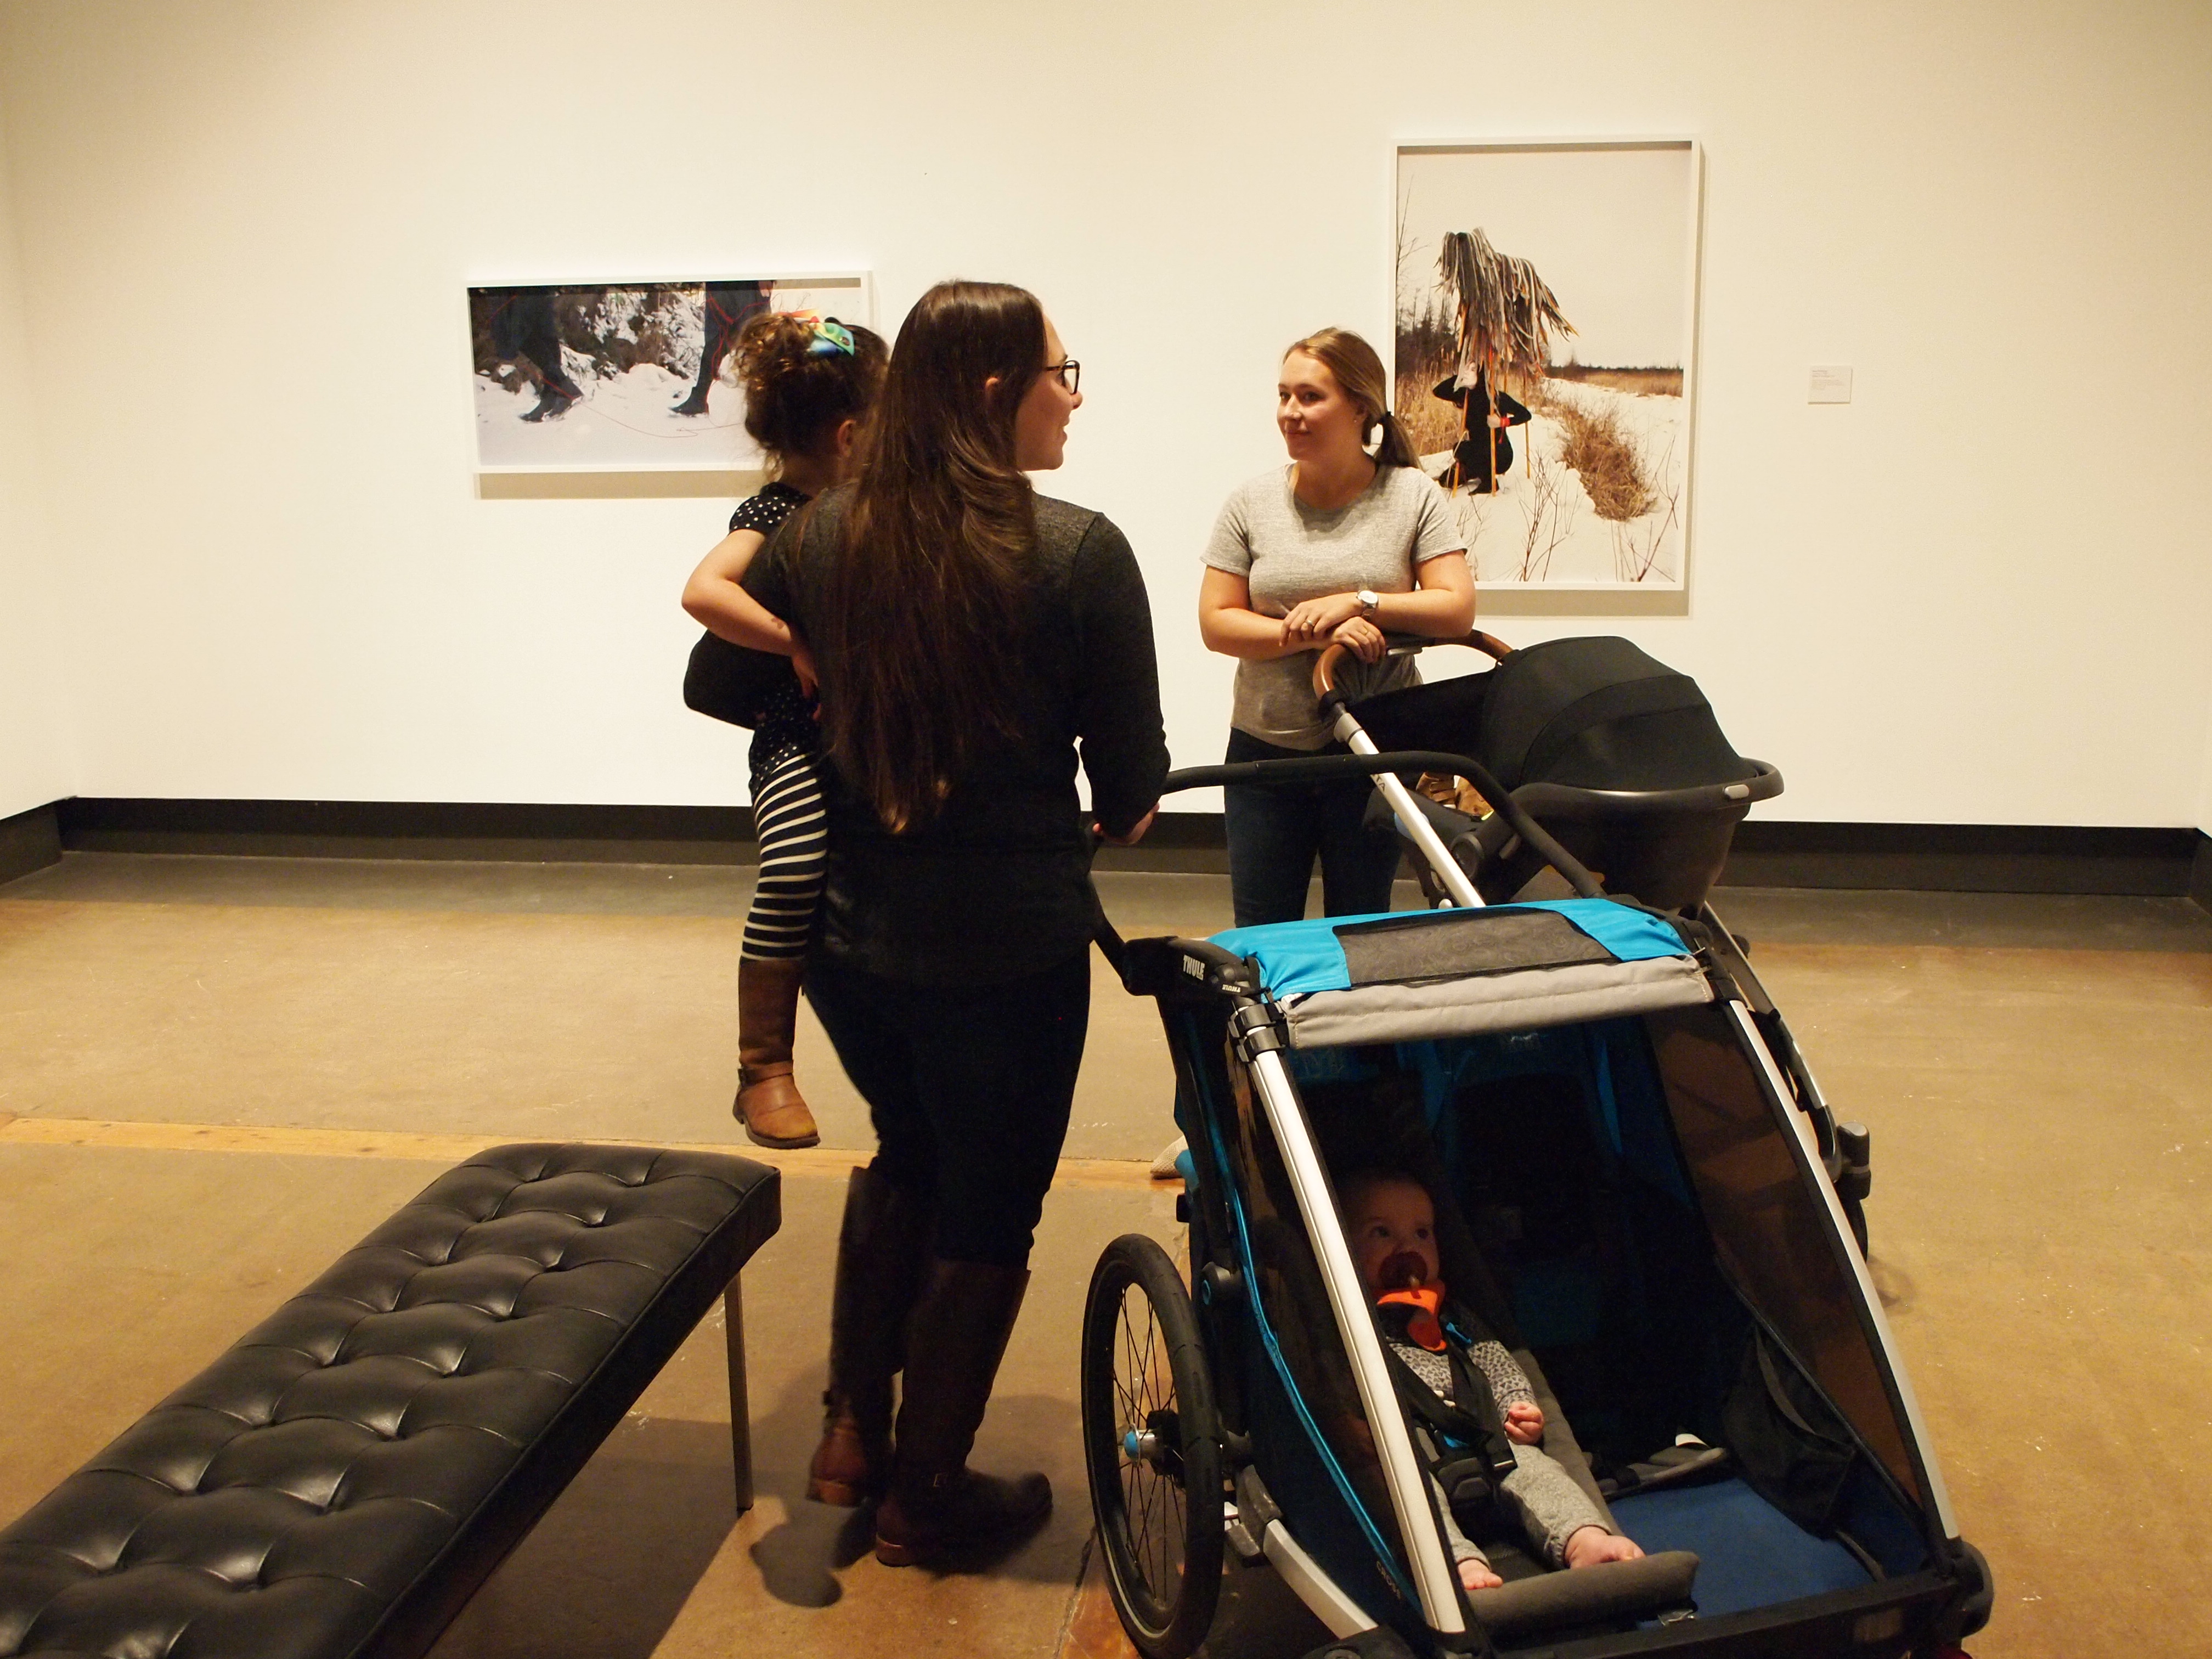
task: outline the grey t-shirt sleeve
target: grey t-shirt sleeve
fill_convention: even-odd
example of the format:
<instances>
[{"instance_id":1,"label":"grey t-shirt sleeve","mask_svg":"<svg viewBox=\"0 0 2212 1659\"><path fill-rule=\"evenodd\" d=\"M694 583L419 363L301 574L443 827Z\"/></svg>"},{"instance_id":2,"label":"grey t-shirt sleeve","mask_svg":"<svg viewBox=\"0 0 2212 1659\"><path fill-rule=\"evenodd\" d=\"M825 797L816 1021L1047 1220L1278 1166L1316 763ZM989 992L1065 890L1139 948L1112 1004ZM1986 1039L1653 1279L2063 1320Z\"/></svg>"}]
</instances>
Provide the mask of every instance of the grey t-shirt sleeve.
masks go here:
<instances>
[{"instance_id":1,"label":"grey t-shirt sleeve","mask_svg":"<svg viewBox=\"0 0 2212 1659\"><path fill-rule=\"evenodd\" d=\"M1415 568L1432 558L1467 550L1468 538L1460 528L1448 497L1432 479L1417 472L1419 486L1415 532L1410 562Z\"/></svg>"},{"instance_id":2,"label":"grey t-shirt sleeve","mask_svg":"<svg viewBox=\"0 0 2212 1659\"><path fill-rule=\"evenodd\" d=\"M1247 507L1248 486L1239 486L1224 504L1201 557L1206 566L1235 574L1249 576L1254 557L1249 514Z\"/></svg>"}]
</instances>

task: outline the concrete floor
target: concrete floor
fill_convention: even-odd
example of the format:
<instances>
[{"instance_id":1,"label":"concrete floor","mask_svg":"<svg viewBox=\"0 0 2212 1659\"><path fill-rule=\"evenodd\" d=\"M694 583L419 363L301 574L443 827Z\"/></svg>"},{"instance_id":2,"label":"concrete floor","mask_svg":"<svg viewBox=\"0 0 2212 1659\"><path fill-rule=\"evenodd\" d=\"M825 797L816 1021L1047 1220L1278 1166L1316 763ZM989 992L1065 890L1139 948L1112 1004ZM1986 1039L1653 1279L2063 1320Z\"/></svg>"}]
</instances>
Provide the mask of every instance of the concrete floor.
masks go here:
<instances>
[{"instance_id":1,"label":"concrete floor","mask_svg":"<svg viewBox=\"0 0 2212 1659\"><path fill-rule=\"evenodd\" d=\"M0 892L0 1516L16 1514L458 1157L503 1139L592 1138L743 1145L729 1117L736 946L748 870L75 855ZM2195 1498L2211 1474L2212 1304L2212 919L2184 901L1723 890L1722 902L1838 1105L1875 1131L1874 1262L1969 1537L1991 1557L2000 1596L1979 1656L2212 1652L2212 1609L2196 1595ZM884 1652L1045 1656L1116 1651L1094 1580L1079 1594L1088 1526L1075 1434L1076 1323L1098 1247L1127 1230L1172 1237L1171 1201L1141 1171L1168 1133L1169 1070L1154 1018L1101 972L1067 1164L1046 1212L1032 1290L977 1456L985 1465L1045 1467L1061 1498L1048 1531L988 1578L880 1570L834 1511L799 1501L819 1393L830 1261L844 1170L869 1143L865 1114L810 1021L799 1060L826 1133L824 1151L786 1156L786 1225L747 1270L748 1338L762 1502L732 1516L720 1333L703 1328L444 1640L443 1659ZM1101 887L1123 931L1204 933L1228 921L1221 878L1109 874ZM1297 1655L1320 1636L1264 1573L1234 1580L1212 1653Z\"/></svg>"}]
</instances>

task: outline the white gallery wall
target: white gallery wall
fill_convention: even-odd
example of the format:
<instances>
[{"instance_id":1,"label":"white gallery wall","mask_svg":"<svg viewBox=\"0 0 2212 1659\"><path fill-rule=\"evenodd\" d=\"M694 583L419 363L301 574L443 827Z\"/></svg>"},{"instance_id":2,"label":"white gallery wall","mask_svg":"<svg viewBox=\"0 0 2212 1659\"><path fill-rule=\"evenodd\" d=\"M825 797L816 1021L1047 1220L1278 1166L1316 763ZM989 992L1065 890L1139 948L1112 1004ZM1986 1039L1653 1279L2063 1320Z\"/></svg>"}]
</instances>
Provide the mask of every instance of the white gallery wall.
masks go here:
<instances>
[{"instance_id":1,"label":"white gallery wall","mask_svg":"<svg viewBox=\"0 0 2212 1659\"><path fill-rule=\"evenodd\" d=\"M2202 826L2212 818L2212 9L2201 4L1612 3L946 4L665 0L649 9L483 0L14 0L0 11L0 95L21 280L0 330L21 328L29 406L52 539L9 539L0 593L16 632L26 548L42 559L62 619L57 680L76 769L11 732L0 781L98 795L668 803L742 800L742 738L682 709L680 580L728 514L720 501L481 501L475 493L463 289L472 281L872 269L886 330L932 280L961 273L1033 286L1084 365L1085 400L1055 492L1106 510L1130 533L1152 582L1174 753L1187 764L1218 757L1231 665L1200 651L1193 614L1197 550L1231 485L1279 458L1270 393L1282 343L1328 321L1389 336L1393 145L1493 136L1696 135L1707 154L1696 487L1686 615L1498 619L1508 639L1619 630L1700 678L1740 748L1781 763L1790 787L1771 817ZM1852 364L1856 402L1808 406L1811 364ZM28 452L5 430L11 489Z\"/></svg>"},{"instance_id":2,"label":"white gallery wall","mask_svg":"<svg viewBox=\"0 0 2212 1659\"><path fill-rule=\"evenodd\" d=\"M52 590L58 574L46 530L33 398L27 371L19 264L4 168L0 168L0 819L76 792L63 733L57 608Z\"/></svg>"}]
</instances>

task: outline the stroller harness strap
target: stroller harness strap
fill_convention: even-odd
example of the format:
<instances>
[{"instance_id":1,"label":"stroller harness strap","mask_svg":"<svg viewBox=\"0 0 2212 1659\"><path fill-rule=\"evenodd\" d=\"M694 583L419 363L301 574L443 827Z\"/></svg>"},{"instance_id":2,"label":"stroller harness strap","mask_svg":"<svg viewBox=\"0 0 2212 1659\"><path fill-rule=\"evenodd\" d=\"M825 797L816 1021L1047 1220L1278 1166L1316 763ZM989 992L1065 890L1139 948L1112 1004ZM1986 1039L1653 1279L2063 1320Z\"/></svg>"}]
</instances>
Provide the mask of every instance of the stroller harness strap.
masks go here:
<instances>
[{"instance_id":1,"label":"stroller harness strap","mask_svg":"<svg viewBox=\"0 0 2212 1659\"><path fill-rule=\"evenodd\" d=\"M1510 1443L1504 1431L1504 1419L1486 1377L1469 1364L1457 1344L1447 1348L1454 1398L1447 1401L1419 1376L1395 1350L1386 1329L1382 1350L1399 1395L1431 1437L1416 1437L1416 1448L1430 1474L1456 1511L1476 1510L1494 1498L1500 1484L1517 1467Z\"/></svg>"}]
</instances>

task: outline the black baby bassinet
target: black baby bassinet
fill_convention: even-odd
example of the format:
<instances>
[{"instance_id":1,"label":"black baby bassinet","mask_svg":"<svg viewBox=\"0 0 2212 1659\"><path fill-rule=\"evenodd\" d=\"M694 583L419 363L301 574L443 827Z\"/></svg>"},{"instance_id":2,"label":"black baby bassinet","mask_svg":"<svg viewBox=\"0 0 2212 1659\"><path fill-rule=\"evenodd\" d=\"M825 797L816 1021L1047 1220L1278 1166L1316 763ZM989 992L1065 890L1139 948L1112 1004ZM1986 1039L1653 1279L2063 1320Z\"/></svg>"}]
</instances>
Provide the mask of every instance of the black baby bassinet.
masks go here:
<instances>
[{"instance_id":1,"label":"black baby bassinet","mask_svg":"<svg viewBox=\"0 0 2212 1659\"><path fill-rule=\"evenodd\" d=\"M1656 908L1693 912L1720 874L1736 826L1753 802L1779 794L1783 782L1775 768L1736 753L1695 682L1618 636L1569 637L1512 651L1480 635L1472 641L1498 657L1492 671L1388 693L1351 706L1358 725L1381 750L1437 750L1473 754L1577 859L1600 873L1608 891L1632 895ZM1439 805L1430 815L1487 902L1510 898L1545 866L1498 817L1480 821Z\"/></svg>"}]
</instances>

